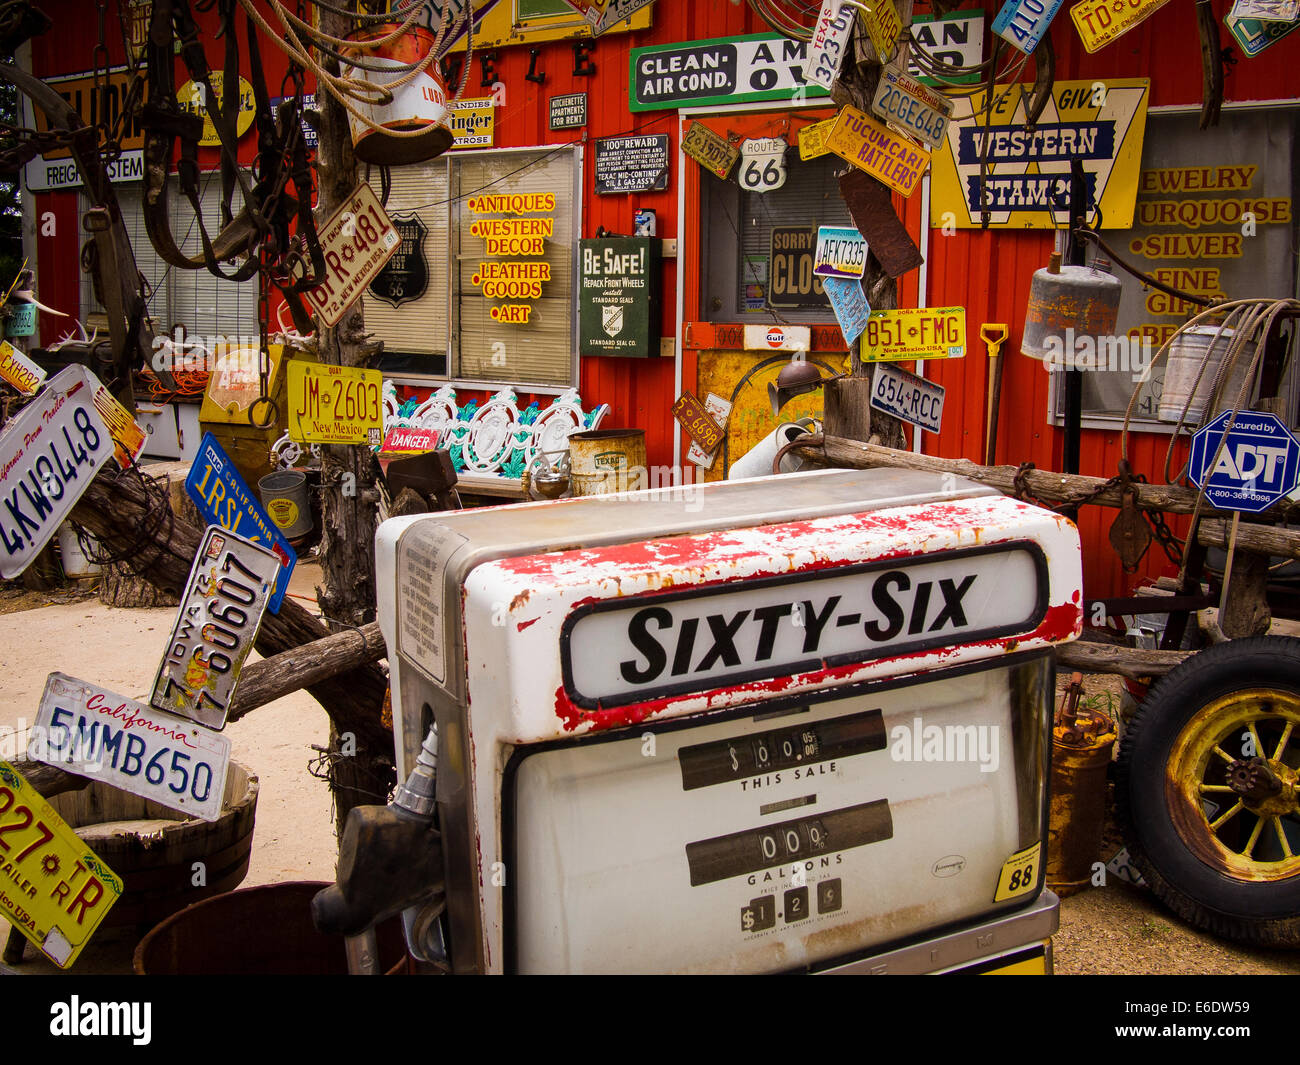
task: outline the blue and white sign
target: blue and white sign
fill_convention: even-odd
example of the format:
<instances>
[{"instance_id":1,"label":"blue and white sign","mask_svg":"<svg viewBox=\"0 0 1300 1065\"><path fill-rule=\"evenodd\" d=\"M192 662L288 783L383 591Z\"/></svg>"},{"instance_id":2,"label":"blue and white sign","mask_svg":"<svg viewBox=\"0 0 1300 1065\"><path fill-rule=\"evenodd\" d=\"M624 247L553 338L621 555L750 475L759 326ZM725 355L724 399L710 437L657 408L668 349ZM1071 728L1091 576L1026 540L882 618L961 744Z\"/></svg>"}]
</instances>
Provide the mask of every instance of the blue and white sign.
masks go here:
<instances>
[{"instance_id":1,"label":"blue and white sign","mask_svg":"<svg viewBox=\"0 0 1300 1065\"><path fill-rule=\"evenodd\" d=\"M274 613L278 613L297 560L296 553L283 534L267 514L213 434L209 431L204 437L185 483L185 488L206 522L242 536L271 550L280 560L281 566L267 607Z\"/></svg>"},{"instance_id":2,"label":"blue and white sign","mask_svg":"<svg viewBox=\"0 0 1300 1065\"><path fill-rule=\"evenodd\" d=\"M1064 0L1007 0L993 22L993 32L1000 36L1018 50L1027 55L1032 53L1046 33L1052 20L1063 5Z\"/></svg>"},{"instance_id":3,"label":"blue and white sign","mask_svg":"<svg viewBox=\"0 0 1300 1065\"><path fill-rule=\"evenodd\" d=\"M823 277L822 282L843 334L846 345L851 347L865 329L872 312L859 278Z\"/></svg>"},{"instance_id":4,"label":"blue and white sign","mask_svg":"<svg viewBox=\"0 0 1300 1065\"><path fill-rule=\"evenodd\" d=\"M1239 411L1220 454L1219 447L1232 412L1225 411L1196 433L1192 440L1188 475L1196 486L1205 488L1206 500L1219 509L1256 513L1265 510L1294 489L1300 481L1300 443L1275 414L1249 411Z\"/></svg>"}]
</instances>

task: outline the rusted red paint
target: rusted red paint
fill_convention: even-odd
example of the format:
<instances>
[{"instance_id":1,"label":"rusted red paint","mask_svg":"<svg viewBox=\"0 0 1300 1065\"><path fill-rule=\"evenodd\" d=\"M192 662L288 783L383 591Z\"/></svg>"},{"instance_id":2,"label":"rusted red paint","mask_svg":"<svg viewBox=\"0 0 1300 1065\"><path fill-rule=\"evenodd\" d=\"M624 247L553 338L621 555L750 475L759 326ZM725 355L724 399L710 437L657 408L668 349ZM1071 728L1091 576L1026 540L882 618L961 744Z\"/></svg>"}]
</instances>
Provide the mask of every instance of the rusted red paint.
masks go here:
<instances>
[{"instance_id":1,"label":"rusted red paint","mask_svg":"<svg viewBox=\"0 0 1300 1065\"><path fill-rule=\"evenodd\" d=\"M1034 635L1040 638L1053 641L1066 641L1079 634L1082 629L1083 611L1076 601L1049 607L1043 620Z\"/></svg>"}]
</instances>

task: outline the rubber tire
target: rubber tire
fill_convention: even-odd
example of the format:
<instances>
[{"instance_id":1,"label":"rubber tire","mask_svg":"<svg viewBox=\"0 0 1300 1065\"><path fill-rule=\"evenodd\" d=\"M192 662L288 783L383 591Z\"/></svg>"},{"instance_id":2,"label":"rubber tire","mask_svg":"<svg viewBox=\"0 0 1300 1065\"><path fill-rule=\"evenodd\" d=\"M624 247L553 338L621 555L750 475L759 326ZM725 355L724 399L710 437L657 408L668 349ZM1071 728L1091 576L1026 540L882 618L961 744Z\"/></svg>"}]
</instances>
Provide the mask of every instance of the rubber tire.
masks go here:
<instances>
[{"instance_id":1,"label":"rubber tire","mask_svg":"<svg viewBox=\"0 0 1300 1065\"><path fill-rule=\"evenodd\" d=\"M1164 790L1165 773L1176 739L1193 716L1210 702L1236 691L1266 687L1300 696L1300 639L1285 637L1250 637L1215 645L1190 657L1158 682L1140 706L1124 736L1116 771L1116 815L1133 861L1158 899L1190 924L1228 939L1268 947L1300 947L1300 872L1281 881L1247 882L1215 869L1203 862L1182 839L1172 820Z\"/></svg>"}]
</instances>

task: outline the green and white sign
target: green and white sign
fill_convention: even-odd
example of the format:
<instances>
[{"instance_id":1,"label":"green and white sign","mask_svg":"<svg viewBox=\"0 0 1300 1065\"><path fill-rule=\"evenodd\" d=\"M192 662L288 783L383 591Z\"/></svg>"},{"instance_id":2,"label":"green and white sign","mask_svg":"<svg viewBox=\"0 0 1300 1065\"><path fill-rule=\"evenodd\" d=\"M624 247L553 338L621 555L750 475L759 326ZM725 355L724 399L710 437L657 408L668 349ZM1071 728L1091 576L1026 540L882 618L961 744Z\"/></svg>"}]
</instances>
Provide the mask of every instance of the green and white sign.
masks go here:
<instances>
[{"instance_id":1,"label":"green and white sign","mask_svg":"<svg viewBox=\"0 0 1300 1065\"><path fill-rule=\"evenodd\" d=\"M630 61L630 109L638 111L757 101L787 100L828 96L828 89L807 80L804 71L808 56L808 42L794 41L778 35L753 35L631 49Z\"/></svg>"},{"instance_id":2,"label":"green and white sign","mask_svg":"<svg viewBox=\"0 0 1300 1065\"><path fill-rule=\"evenodd\" d=\"M580 245L581 283L579 293L579 353L584 356L595 355L631 357L646 357L658 354L661 285L660 242L653 238L626 237L581 240Z\"/></svg>"}]
</instances>

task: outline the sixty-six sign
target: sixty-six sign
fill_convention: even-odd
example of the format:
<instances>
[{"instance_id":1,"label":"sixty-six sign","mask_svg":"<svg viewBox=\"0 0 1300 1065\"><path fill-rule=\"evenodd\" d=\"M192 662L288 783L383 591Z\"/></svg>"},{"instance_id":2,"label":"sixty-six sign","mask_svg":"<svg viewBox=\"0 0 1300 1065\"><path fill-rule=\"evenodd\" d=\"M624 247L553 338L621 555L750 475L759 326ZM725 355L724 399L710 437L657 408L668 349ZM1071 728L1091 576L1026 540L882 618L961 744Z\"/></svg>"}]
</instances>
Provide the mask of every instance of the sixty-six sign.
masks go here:
<instances>
[{"instance_id":1,"label":"sixty-six sign","mask_svg":"<svg viewBox=\"0 0 1300 1065\"><path fill-rule=\"evenodd\" d=\"M1240 411L1220 453L1219 445L1232 412L1225 411L1196 433L1192 440L1188 471L1192 483L1205 489L1206 499L1220 509L1256 513L1263 511L1296 488L1300 480L1300 443L1275 414L1249 411Z\"/></svg>"}]
</instances>

